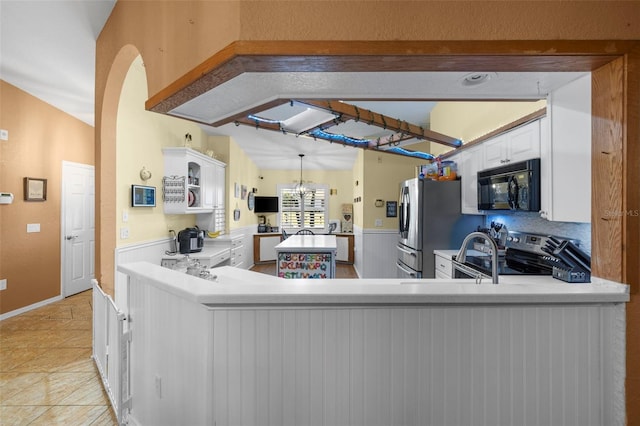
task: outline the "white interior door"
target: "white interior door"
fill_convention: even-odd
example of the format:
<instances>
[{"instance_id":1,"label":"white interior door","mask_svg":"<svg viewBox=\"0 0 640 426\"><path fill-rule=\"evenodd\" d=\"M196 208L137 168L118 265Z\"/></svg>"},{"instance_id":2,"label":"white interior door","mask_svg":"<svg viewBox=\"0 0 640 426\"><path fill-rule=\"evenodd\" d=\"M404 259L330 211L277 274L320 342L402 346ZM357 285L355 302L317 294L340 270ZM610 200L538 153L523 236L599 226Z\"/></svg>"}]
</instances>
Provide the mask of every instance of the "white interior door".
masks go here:
<instances>
[{"instance_id":1,"label":"white interior door","mask_svg":"<svg viewBox=\"0 0 640 426\"><path fill-rule=\"evenodd\" d=\"M91 280L95 275L95 175L94 166L68 162L63 162L61 211L62 235L61 248L62 294L66 297L87 290L91 288Z\"/></svg>"}]
</instances>

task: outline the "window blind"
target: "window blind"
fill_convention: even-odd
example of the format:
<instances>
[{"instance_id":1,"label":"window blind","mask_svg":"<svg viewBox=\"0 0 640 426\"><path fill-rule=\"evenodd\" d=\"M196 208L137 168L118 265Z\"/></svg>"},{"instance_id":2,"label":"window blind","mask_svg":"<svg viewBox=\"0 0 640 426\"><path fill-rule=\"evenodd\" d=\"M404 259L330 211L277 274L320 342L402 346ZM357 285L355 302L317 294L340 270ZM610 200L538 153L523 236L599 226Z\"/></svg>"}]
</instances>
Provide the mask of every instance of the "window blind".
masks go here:
<instances>
[{"instance_id":1,"label":"window blind","mask_svg":"<svg viewBox=\"0 0 640 426\"><path fill-rule=\"evenodd\" d=\"M295 190L293 185L287 186L283 185L279 187L280 211L280 227L287 229L300 229L323 230L327 227L328 209L328 185L307 185L308 191L305 195L302 203L300 195Z\"/></svg>"}]
</instances>

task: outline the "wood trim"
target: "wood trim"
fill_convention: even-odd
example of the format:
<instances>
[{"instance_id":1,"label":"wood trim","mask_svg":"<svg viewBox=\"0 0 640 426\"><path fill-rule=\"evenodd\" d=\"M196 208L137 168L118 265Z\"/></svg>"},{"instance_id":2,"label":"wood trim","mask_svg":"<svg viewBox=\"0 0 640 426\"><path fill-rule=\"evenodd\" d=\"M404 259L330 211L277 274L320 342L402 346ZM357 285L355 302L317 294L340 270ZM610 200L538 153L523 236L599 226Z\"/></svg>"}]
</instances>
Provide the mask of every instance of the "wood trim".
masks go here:
<instances>
[{"instance_id":1,"label":"wood trim","mask_svg":"<svg viewBox=\"0 0 640 426\"><path fill-rule=\"evenodd\" d=\"M146 109L156 112L165 113L215 87L245 72L328 72L332 71L355 72L393 71L397 72L418 71L576 71L595 70L625 53L634 45L634 41L575 41L554 40L546 41L237 41L230 44L151 97L145 104Z\"/></svg>"},{"instance_id":2,"label":"wood trim","mask_svg":"<svg viewBox=\"0 0 640 426\"><path fill-rule=\"evenodd\" d=\"M622 259L623 201L623 159L624 81L624 59L620 58L592 72L592 156L591 160L592 180L592 275L617 281L623 281Z\"/></svg>"},{"instance_id":3,"label":"wood trim","mask_svg":"<svg viewBox=\"0 0 640 426\"><path fill-rule=\"evenodd\" d=\"M254 264L258 264L260 263L259 258L260 260L260 237L261 236L253 234L253 262Z\"/></svg>"},{"instance_id":4,"label":"wood trim","mask_svg":"<svg viewBox=\"0 0 640 426\"><path fill-rule=\"evenodd\" d=\"M623 186L622 191L624 211L628 213L624 215L622 234L622 281L631 285L631 293L640 293L640 241L640 191L638 187L640 183L640 43L636 45L626 57L624 81L624 107L625 121L623 131L623 138L624 142L623 149Z\"/></svg>"}]
</instances>

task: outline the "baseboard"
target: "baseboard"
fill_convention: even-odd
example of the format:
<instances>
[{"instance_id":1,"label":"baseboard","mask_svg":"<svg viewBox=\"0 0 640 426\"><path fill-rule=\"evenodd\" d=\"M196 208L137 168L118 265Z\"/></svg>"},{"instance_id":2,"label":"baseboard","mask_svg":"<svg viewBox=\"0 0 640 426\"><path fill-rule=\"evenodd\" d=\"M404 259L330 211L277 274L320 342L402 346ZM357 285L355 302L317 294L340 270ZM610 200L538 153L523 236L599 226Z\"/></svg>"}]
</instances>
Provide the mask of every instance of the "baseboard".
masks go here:
<instances>
[{"instance_id":1,"label":"baseboard","mask_svg":"<svg viewBox=\"0 0 640 426\"><path fill-rule=\"evenodd\" d=\"M8 312L4 314L0 315L0 321L35 309L42 307L55 302L59 301L63 299L62 295L60 295L55 297L38 302L31 305L27 306Z\"/></svg>"}]
</instances>

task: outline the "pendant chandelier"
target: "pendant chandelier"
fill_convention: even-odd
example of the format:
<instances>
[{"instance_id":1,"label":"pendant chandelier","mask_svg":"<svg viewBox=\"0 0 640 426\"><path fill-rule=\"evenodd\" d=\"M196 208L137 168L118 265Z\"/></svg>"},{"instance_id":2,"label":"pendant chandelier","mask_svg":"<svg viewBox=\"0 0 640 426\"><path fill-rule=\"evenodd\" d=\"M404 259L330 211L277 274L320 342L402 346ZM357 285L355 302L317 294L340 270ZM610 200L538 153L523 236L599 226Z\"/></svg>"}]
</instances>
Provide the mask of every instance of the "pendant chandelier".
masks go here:
<instances>
[{"instance_id":1,"label":"pendant chandelier","mask_svg":"<svg viewBox=\"0 0 640 426\"><path fill-rule=\"evenodd\" d=\"M304 186L302 172L302 163L303 157L306 155L302 154L298 154L300 158L300 178L299 183L296 184L294 190L300 197L302 199L304 199L305 195L308 193L308 189Z\"/></svg>"}]
</instances>

